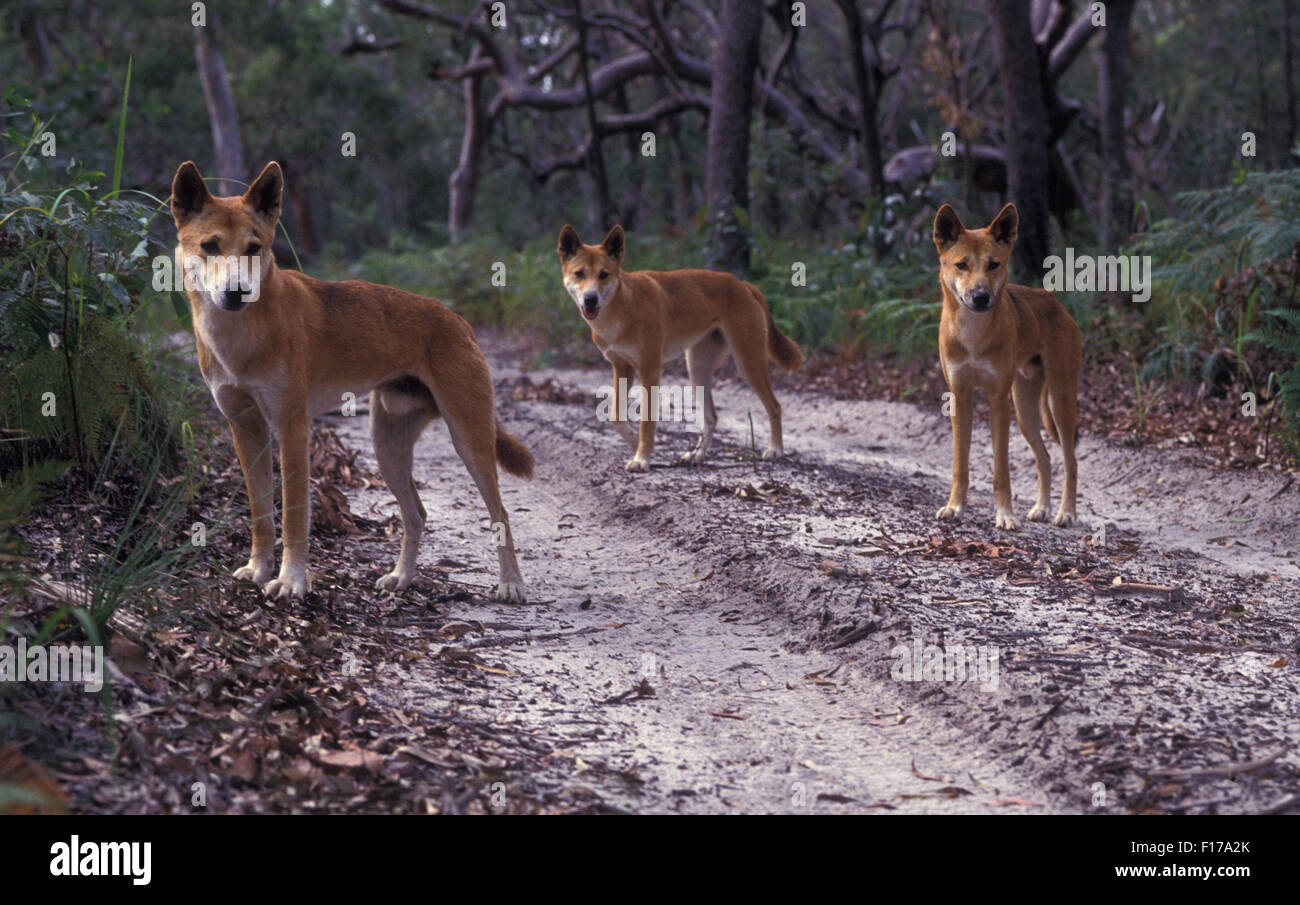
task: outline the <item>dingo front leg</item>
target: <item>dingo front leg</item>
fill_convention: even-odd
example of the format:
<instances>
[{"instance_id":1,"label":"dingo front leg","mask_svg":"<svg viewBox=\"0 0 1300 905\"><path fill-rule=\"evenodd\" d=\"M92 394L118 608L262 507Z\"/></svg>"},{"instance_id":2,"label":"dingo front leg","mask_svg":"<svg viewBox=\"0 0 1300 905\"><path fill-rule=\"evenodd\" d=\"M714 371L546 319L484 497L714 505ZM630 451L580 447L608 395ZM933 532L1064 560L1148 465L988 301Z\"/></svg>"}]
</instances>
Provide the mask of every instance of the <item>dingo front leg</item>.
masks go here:
<instances>
[{"instance_id":1,"label":"dingo front leg","mask_svg":"<svg viewBox=\"0 0 1300 905\"><path fill-rule=\"evenodd\" d=\"M626 471L631 472L646 472L650 468L649 459L654 447L654 438L658 414L657 409L660 374L660 366L657 360L650 364L644 364L638 373L642 389L641 421L639 427L637 448L634 457L626 463Z\"/></svg>"},{"instance_id":2,"label":"dingo front leg","mask_svg":"<svg viewBox=\"0 0 1300 905\"><path fill-rule=\"evenodd\" d=\"M626 419L628 396L634 376L634 368L629 364L621 361L613 364L614 408L610 422L631 449L636 450L638 443L637 431L632 428Z\"/></svg>"},{"instance_id":3,"label":"dingo front leg","mask_svg":"<svg viewBox=\"0 0 1300 905\"><path fill-rule=\"evenodd\" d=\"M994 458L995 527L1013 532L1018 529L1018 523L1011 512L1012 502L1009 468L1010 386L996 388L990 393L989 406Z\"/></svg>"},{"instance_id":4,"label":"dingo front leg","mask_svg":"<svg viewBox=\"0 0 1300 905\"><path fill-rule=\"evenodd\" d=\"M973 395L971 385L961 384L954 386L950 385L952 393L950 414L953 437L953 456L952 479L948 503L935 514L940 519L958 519L964 510L969 481L969 454L971 435Z\"/></svg>"},{"instance_id":5,"label":"dingo front leg","mask_svg":"<svg viewBox=\"0 0 1300 905\"><path fill-rule=\"evenodd\" d=\"M300 400L280 428L278 434L281 457L282 503L282 534L283 558L279 575L266 586L266 595L272 599L302 598L310 588L310 577L308 571L308 539L310 520L310 488L308 451L309 429L304 400Z\"/></svg>"},{"instance_id":6,"label":"dingo front leg","mask_svg":"<svg viewBox=\"0 0 1300 905\"><path fill-rule=\"evenodd\" d=\"M236 451L245 480L250 505L252 542L249 562L233 572L234 579L264 586L271 580L274 568L274 530L275 508L270 429L251 397L228 386L218 396L218 405L228 418Z\"/></svg>"}]
</instances>

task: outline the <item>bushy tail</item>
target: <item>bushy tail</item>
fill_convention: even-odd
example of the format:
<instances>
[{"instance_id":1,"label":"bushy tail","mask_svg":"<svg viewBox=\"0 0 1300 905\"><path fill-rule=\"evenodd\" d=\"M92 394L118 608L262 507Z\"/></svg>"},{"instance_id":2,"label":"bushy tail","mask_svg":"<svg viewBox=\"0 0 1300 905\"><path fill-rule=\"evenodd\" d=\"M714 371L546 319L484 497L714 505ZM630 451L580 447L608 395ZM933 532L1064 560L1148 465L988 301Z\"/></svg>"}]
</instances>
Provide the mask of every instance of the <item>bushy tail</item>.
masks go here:
<instances>
[{"instance_id":1,"label":"bushy tail","mask_svg":"<svg viewBox=\"0 0 1300 905\"><path fill-rule=\"evenodd\" d=\"M792 339L779 331L769 311L767 319L769 342L769 352L772 358L787 371L792 371L798 368L804 361L804 357L800 348Z\"/></svg>"},{"instance_id":2,"label":"bushy tail","mask_svg":"<svg viewBox=\"0 0 1300 905\"><path fill-rule=\"evenodd\" d=\"M518 477L531 478L534 470L534 460L531 453L519 438L508 432L498 420L496 424L496 458L505 471Z\"/></svg>"},{"instance_id":3,"label":"bushy tail","mask_svg":"<svg viewBox=\"0 0 1300 905\"><path fill-rule=\"evenodd\" d=\"M799 346L777 328L765 298L759 289L751 284L745 283L762 306L766 317L770 357L787 371L794 371L804 362L804 356Z\"/></svg>"}]
</instances>

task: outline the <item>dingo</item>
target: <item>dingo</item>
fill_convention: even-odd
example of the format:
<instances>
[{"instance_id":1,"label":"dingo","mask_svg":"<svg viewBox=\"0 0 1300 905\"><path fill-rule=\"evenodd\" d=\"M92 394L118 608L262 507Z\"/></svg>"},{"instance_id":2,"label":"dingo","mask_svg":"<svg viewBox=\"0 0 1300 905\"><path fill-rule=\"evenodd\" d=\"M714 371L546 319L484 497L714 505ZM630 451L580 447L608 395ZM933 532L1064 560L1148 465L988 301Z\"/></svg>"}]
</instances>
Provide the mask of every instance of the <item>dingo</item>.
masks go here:
<instances>
[{"instance_id":1,"label":"dingo","mask_svg":"<svg viewBox=\"0 0 1300 905\"><path fill-rule=\"evenodd\" d=\"M1053 524L1066 527L1076 521L1077 392L1083 352L1079 327L1052 293L1007 283L1007 267L1017 235L1018 215L1015 205L1008 203L985 230L966 230L950 205L940 207L934 223L933 237L939 253L943 304L939 340L941 365L951 393L951 420L953 435L953 471L949 502L936 514L939 519L959 518L964 508L968 486L973 388L983 387L988 397L994 454L995 526L1015 531L1008 461L1010 402L1013 397L1018 427L1034 452L1037 469L1037 500L1027 516L1030 521L1046 520L1050 503L1051 463L1040 432L1044 425L1062 448L1064 460L1064 490Z\"/></svg>"},{"instance_id":2,"label":"dingo","mask_svg":"<svg viewBox=\"0 0 1300 905\"><path fill-rule=\"evenodd\" d=\"M761 401L769 418L770 442L763 456L767 460L783 455L781 408L773 393L767 367L769 356L788 371L797 368L804 359L799 347L776 328L761 291L729 274L706 270L645 271L625 272L621 269L625 248L623 227L615 226L599 246L585 246L572 226L564 226L558 244L564 285L590 326L595 343L613 367L613 387L624 394L634 371L645 394L660 386L662 364L685 352L690 384L704 389L704 425L698 444L681 458L687 464L702 463L710 446L717 418L711 392L713 374L728 350L732 353L742 376ZM653 447L656 421L646 416L634 432L625 419L615 418L611 422L636 453L626 464L627 472L647 472ZM626 399L617 399L613 412L627 412Z\"/></svg>"},{"instance_id":3,"label":"dingo","mask_svg":"<svg viewBox=\"0 0 1300 905\"><path fill-rule=\"evenodd\" d=\"M488 367L468 322L436 301L384 286L359 281L327 282L277 268L270 250L281 208L282 174L277 162L270 162L242 197L213 197L192 161L179 167L172 186L171 206L178 231L177 263L184 272L202 275L187 287L201 372L221 412L228 418L250 500L253 543L249 563L234 572L234 578L258 583L270 598L302 597L311 585L308 570L309 496L309 419L340 405L346 392L370 393L370 421L375 453L382 475L401 508L403 531L400 554L393 571L378 580L378 589L396 591L411 585L426 514L412 479L413 446L427 423L440 416L446 420L452 441L486 503L498 543L500 574L495 599L523 603L524 589L498 487L497 461L512 475L531 476L534 461L525 446L503 428L494 415L494 391ZM272 430L279 443L283 493L283 563L274 580L274 490L269 446ZM252 258L253 288L232 263L239 258ZM205 266L186 269L186 262L198 258Z\"/></svg>"}]
</instances>

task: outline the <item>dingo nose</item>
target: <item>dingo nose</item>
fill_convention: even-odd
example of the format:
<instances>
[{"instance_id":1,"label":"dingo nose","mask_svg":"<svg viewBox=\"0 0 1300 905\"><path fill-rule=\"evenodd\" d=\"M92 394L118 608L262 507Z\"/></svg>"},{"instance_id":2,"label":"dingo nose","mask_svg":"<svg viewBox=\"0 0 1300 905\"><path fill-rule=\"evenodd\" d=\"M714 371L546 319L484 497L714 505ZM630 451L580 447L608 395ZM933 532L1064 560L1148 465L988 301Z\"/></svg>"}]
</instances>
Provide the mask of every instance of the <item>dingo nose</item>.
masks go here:
<instances>
[{"instance_id":1,"label":"dingo nose","mask_svg":"<svg viewBox=\"0 0 1300 905\"><path fill-rule=\"evenodd\" d=\"M978 310L982 310L988 308L990 303L990 293L986 290L980 289L972 292L971 299L972 307Z\"/></svg>"},{"instance_id":2,"label":"dingo nose","mask_svg":"<svg viewBox=\"0 0 1300 905\"><path fill-rule=\"evenodd\" d=\"M235 306L243 304L244 300L244 294L243 290L237 288L235 289L227 289L224 293L224 300L228 306Z\"/></svg>"},{"instance_id":3,"label":"dingo nose","mask_svg":"<svg viewBox=\"0 0 1300 905\"><path fill-rule=\"evenodd\" d=\"M584 306L590 309L594 309L597 307L599 300L599 295L595 292L589 292L584 294L583 300Z\"/></svg>"}]
</instances>

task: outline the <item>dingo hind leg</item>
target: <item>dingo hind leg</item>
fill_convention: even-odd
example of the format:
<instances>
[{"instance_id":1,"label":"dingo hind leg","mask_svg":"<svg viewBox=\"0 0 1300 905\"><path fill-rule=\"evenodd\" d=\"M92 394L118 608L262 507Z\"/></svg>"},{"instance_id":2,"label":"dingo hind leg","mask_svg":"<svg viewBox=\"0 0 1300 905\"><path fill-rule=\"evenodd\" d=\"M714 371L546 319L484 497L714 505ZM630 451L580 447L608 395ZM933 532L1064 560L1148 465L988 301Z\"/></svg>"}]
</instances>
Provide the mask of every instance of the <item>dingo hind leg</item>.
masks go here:
<instances>
[{"instance_id":1,"label":"dingo hind leg","mask_svg":"<svg viewBox=\"0 0 1300 905\"><path fill-rule=\"evenodd\" d=\"M432 396L424 386L411 378L406 381L396 381L372 391L370 402L370 422L375 454L382 475L398 504L402 520L402 539L398 560L393 569L376 582L376 588L385 591L399 591L408 587L414 578L421 536L427 516L414 483L412 472L414 446L427 424L438 415Z\"/></svg>"},{"instance_id":2,"label":"dingo hind leg","mask_svg":"<svg viewBox=\"0 0 1300 905\"><path fill-rule=\"evenodd\" d=\"M525 588L517 562L509 520L500 496L497 462L501 445L512 451L502 459L504 465L526 477L532 472L532 457L518 440L504 431L495 419L492 385L485 362L480 358L467 378L463 371L459 375L460 387L434 395L437 407L447 424L454 448L474 481L487 508L499 561L499 580L494 599L502 602L525 603Z\"/></svg>"},{"instance_id":3,"label":"dingo hind leg","mask_svg":"<svg viewBox=\"0 0 1300 905\"><path fill-rule=\"evenodd\" d=\"M1043 426L1040 409L1044 394L1045 376L1041 364L1035 361L1017 374L1013 384L1013 398L1018 427L1034 453L1037 473L1037 495L1035 503L1027 515L1029 521L1046 521L1050 505L1051 479L1050 457L1042 436Z\"/></svg>"},{"instance_id":4,"label":"dingo hind leg","mask_svg":"<svg viewBox=\"0 0 1300 905\"><path fill-rule=\"evenodd\" d=\"M1052 523L1059 527L1067 527L1077 522L1077 462L1076 458L1077 426L1078 359L1073 362L1047 363L1047 403L1050 415L1056 427L1056 435L1062 449L1064 477L1061 503Z\"/></svg>"},{"instance_id":5,"label":"dingo hind leg","mask_svg":"<svg viewBox=\"0 0 1300 905\"><path fill-rule=\"evenodd\" d=\"M727 342L716 328L685 351L690 387L701 387L703 392L702 431L696 446L682 456L681 461L686 464L696 465L703 462L712 440L717 420L716 408L712 396L712 383L717 366L727 351Z\"/></svg>"},{"instance_id":6,"label":"dingo hind leg","mask_svg":"<svg viewBox=\"0 0 1300 905\"><path fill-rule=\"evenodd\" d=\"M763 313L757 317L747 317L743 323L734 322L724 328L729 347L742 377L758 397L765 409L769 420L769 445L762 455L764 459L776 459L784 455L782 428L781 406L773 391L768 370L769 342Z\"/></svg>"}]
</instances>

